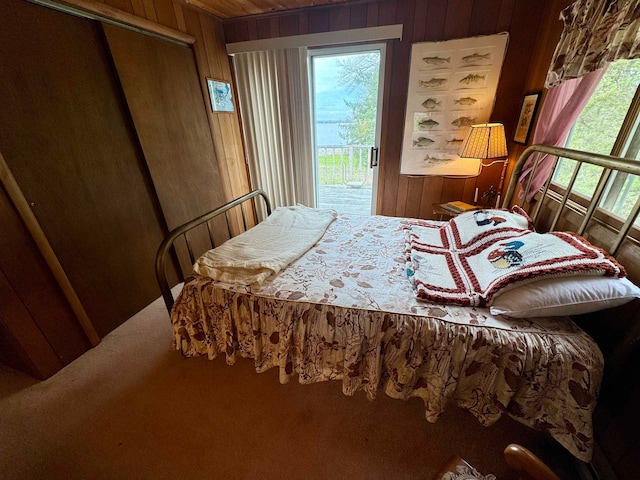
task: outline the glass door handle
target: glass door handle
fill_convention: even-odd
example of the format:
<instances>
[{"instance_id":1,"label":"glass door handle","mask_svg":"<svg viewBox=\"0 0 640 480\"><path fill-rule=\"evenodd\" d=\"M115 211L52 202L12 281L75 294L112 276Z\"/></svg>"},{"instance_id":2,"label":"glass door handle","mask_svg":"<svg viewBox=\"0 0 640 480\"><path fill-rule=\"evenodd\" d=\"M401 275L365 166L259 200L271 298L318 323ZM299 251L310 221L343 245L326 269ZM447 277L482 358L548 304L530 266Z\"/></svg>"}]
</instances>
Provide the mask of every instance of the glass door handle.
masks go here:
<instances>
[{"instance_id":1,"label":"glass door handle","mask_svg":"<svg viewBox=\"0 0 640 480\"><path fill-rule=\"evenodd\" d=\"M374 146L373 145L370 149L369 162L369 167L371 168L376 167L378 166L379 156L379 148Z\"/></svg>"}]
</instances>

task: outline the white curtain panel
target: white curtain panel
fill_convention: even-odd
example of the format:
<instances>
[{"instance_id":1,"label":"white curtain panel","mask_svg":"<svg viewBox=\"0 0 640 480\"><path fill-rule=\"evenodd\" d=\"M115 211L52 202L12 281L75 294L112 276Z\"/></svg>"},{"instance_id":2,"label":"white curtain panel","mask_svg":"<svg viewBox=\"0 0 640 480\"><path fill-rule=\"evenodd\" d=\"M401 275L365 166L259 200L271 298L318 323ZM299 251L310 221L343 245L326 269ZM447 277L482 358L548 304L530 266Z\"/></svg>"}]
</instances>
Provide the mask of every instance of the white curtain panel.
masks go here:
<instances>
[{"instance_id":1,"label":"white curtain panel","mask_svg":"<svg viewBox=\"0 0 640 480\"><path fill-rule=\"evenodd\" d=\"M237 54L233 56L239 101L251 180L253 188L261 188L267 192L274 207L301 204L315 208L314 178L308 72L306 47L290 49L262 51Z\"/></svg>"}]
</instances>

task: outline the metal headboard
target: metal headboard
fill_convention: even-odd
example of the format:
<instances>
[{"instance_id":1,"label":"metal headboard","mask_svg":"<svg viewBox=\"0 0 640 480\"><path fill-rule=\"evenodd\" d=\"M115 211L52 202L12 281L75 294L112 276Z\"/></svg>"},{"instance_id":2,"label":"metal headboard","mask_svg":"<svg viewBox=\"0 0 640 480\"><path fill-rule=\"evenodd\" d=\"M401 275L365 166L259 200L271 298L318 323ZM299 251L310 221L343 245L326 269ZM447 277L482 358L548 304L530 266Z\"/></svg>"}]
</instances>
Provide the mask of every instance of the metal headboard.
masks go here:
<instances>
[{"instance_id":1,"label":"metal headboard","mask_svg":"<svg viewBox=\"0 0 640 480\"><path fill-rule=\"evenodd\" d=\"M262 197L267 217L272 211L270 202L265 192L259 188L226 204L200 216L174 229L166 235L157 252L155 265L156 276L166 307L169 313L174 303L174 299L169 284L166 271L166 264L170 257L170 253L175 241L181 237L185 240L192 265L196 258L187 234L188 232L201 225L206 224L209 234L210 248L215 248L214 236L210 226L209 221L216 217L224 214L227 225L227 230L230 237L233 236L231 230L229 222L229 218L226 214L230 210L241 205L246 202L251 201L252 211L257 214L256 201L256 197ZM244 209L240 208L243 230L247 230L247 222Z\"/></svg>"},{"instance_id":2,"label":"metal headboard","mask_svg":"<svg viewBox=\"0 0 640 480\"><path fill-rule=\"evenodd\" d=\"M527 159L533 154L537 155L533 167L535 171L543 154L550 154L556 157L552 171L555 170L559 158L573 159L577 162L550 229L554 229L568 201L581 166L585 163L597 166L603 167L604 169L588 206L582 223L575 233L583 235L589 223L592 219L600 203L612 172L616 171L640 176L640 162L634 160L552 146L538 144L528 147L520 156L515 166L502 206L507 208L516 203L522 205L524 201L512 202L522 170ZM632 227L640 211L640 198L638 198L630 213L622 225L614 242L609 249L609 253L615 256ZM541 197L530 214L533 221L536 221L542 205L542 201L548 192L552 175L551 175L540 191ZM530 189L533 175L529 175L529 181L524 189L525 198Z\"/></svg>"}]
</instances>

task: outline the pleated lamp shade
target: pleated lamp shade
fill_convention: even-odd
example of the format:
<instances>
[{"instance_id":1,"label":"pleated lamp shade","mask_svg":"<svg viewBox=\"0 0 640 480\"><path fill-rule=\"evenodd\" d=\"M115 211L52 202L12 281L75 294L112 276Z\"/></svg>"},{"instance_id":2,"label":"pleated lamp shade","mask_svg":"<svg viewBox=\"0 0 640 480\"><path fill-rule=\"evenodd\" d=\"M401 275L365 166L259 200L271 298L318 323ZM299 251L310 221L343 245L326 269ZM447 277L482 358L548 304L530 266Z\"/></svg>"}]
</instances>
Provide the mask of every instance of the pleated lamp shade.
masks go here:
<instances>
[{"instance_id":1,"label":"pleated lamp shade","mask_svg":"<svg viewBox=\"0 0 640 480\"><path fill-rule=\"evenodd\" d=\"M504 157L508 156L505 132L503 124L497 123L488 123L484 124L472 125L465 140L462 145L458 153L459 156L465 158L486 159Z\"/></svg>"}]
</instances>

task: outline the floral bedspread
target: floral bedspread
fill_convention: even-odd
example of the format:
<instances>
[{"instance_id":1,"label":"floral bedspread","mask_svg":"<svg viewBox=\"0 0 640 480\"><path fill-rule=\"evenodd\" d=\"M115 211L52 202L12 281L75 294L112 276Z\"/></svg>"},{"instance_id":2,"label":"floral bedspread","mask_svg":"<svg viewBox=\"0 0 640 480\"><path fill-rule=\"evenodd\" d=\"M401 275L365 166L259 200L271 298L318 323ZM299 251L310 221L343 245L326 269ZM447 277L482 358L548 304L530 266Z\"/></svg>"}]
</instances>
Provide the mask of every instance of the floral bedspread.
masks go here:
<instances>
[{"instance_id":1,"label":"floral bedspread","mask_svg":"<svg viewBox=\"0 0 640 480\"><path fill-rule=\"evenodd\" d=\"M404 273L404 219L379 216L365 217L340 215L330 226L321 240L298 260L259 287L223 284L198 275L188 279L171 312L175 348L187 356L207 355L211 359L223 353L228 364L233 364L238 355L254 359L257 373L277 366L282 384L296 376L302 384L341 379L344 394L363 390L373 400L380 389L393 398L406 399L415 396L423 398L426 419L434 423L450 403L468 409L483 425L491 425L506 413L523 424L547 431L580 460L590 461L593 446L592 417L603 371L603 356L594 341L568 318L513 319L493 316L484 308L427 303L418 299Z\"/></svg>"}]
</instances>

